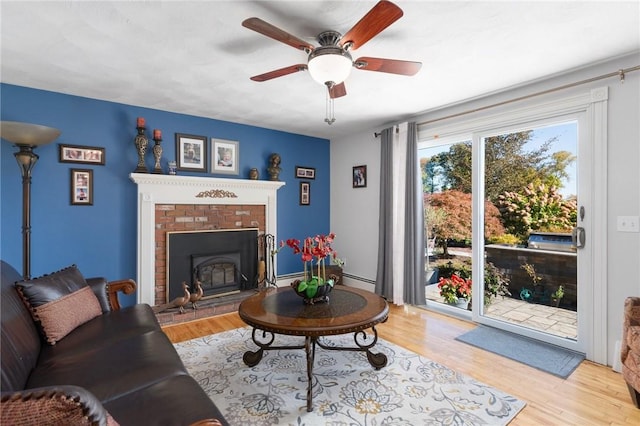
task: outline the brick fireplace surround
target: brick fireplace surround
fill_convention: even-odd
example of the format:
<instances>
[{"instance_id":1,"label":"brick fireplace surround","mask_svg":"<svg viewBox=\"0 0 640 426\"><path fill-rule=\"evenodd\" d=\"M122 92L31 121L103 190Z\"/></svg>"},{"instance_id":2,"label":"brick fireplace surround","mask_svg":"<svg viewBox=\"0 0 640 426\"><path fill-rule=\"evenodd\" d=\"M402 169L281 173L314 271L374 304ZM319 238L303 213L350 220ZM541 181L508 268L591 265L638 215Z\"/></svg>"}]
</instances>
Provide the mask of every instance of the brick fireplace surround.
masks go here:
<instances>
[{"instance_id":1,"label":"brick fireplace surround","mask_svg":"<svg viewBox=\"0 0 640 426\"><path fill-rule=\"evenodd\" d=\"M285 182L183 176L144 174L133 173L129 176L138 186L137 267L137 302L153 305L161 305L167 302L166 239L167 231L223 230L228 229L257 228L259 234L266 233L276 235L277 213L277 191ZM177 309L170 309L157 315L161 324L187 321L235 310L241 299L238 295L230 295L201 302L197 311L188 306L184 314L178 313Z\"/></svg>"}]
</instances>

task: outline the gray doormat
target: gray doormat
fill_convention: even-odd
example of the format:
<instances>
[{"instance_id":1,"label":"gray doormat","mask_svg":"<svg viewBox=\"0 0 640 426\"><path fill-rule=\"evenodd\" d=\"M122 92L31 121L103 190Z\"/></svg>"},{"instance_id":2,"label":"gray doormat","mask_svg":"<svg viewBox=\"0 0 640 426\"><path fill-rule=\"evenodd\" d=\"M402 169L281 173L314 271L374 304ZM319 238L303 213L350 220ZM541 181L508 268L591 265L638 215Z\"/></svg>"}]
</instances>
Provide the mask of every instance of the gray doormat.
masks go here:
<instances>
[{"instance_id":1,"label":"gray doormat","mask_svg":"<svg viewBox=\"0 0 640 426\"><path fill-rule=\"evenodd\" d=\"M457 337L456 340L460 341L511 359L562 378L567 378L585 358L584 354L539 341L512 333L490 327L480 325L474 329Z\"/></svg>"}]
</instances>

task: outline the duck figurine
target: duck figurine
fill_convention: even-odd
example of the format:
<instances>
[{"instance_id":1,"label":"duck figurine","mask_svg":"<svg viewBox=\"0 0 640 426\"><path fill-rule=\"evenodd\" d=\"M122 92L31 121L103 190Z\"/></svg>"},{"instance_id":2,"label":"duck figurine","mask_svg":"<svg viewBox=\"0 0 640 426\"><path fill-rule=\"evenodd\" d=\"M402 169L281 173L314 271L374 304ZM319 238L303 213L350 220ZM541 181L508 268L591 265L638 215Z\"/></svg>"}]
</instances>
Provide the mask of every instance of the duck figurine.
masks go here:
<instances>
[{"instance_id":1,"label":"duck figurine","mask_svg":"<svg viewBox=\"0 0 640 426\"><path fill-rule=\"evenodd\" d=\"M184 313L184 306L190 301L191 295L188 286L184 280L182 286L183 292L183 296L176 297L168 303L156 306L152 308L155 313L159 313L164 311L168 309L178 307L180 313Z\"/></svg>"},{"instance_id":2,"label":"duck figurine","mask_svg":"<svg viewBox=\"0 0 640 426\"><path fill-rule=\"evenodd\" d=\"M184 307L190 300L190 295L191 297L187 283L184 280L182 284L184 295L180 297L175 298L172 302L176 304L174 305L179 307L179 311L180 313L184 313Z\"/></svg>"},{"instance_id":3,"label":"duck figurine","mask_svg":"<svg viewBox=\"0 0 640 426\"><path fill-rule=\"evenodd\" d=\"M197 301L198 301L202 298L203 294L203 290L201 284L202 283L198 280L195 281L196 292L190 294L190 299L188 300L192 303L192 307L195 311L198 307L197 306Z\"/></svg>"}]
</instances>

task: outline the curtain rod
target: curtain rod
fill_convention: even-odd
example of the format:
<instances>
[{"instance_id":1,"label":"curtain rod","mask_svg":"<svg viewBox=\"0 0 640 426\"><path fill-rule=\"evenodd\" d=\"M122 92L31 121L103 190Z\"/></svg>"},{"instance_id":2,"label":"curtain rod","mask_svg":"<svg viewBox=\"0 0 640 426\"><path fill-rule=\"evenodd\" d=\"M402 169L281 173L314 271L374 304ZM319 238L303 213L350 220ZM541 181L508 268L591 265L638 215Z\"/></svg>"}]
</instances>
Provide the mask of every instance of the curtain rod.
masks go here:
<instances>
[{"instance_id":1,"label":"curtain rod","mask_svg":"<svg viewBox=\"0 0 640 426\"><path fill-rule=\"evenodd\" d=\"M608 78L618 76L622 84L625 80L625 74L631 72L640 70L640 64L632 67L624 69L583 80L549 89L523 96L477 108L426 121L418 123L418 125L424 125L477 112L500 106L519 101L562 90ZM376 137L380 133L373 133Z\"/></svg>"},{"instance_id":2,"label":"curtain rod","mask_svg":"<svg viewBox=\"0 0 640 426\"><path fill-rule=\"evenodd\" d=\"M374 137L376 138L382 134L382 132L374 132ZM397 124L395 127L396 133L399 133L399 127Z\"/></svg>"}]
</instances>

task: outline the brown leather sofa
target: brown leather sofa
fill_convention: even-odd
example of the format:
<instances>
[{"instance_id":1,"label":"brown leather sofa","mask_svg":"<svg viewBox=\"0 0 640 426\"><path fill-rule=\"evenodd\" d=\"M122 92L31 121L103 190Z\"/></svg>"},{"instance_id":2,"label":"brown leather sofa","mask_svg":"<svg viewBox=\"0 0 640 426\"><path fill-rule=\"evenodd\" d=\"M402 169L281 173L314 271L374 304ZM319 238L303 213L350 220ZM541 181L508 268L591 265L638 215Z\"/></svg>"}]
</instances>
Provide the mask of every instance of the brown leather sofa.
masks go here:
<instances>
[{"instance_id":1,"label":"brown leather sofa","mask_svg":"<svg viewBox=\"0 0 640 426\"><path fill-rule=\"evenodd\" d=\"M625 300L624 311L624 318L621 350L622 372L623 376L628 386L631 397L636 407L640 408L640 297L629 297Z\"/></svg>"},{"instance_id":2,"label":"brown leather sofa","mask_svg":"<svg viewBox=\"0 0 640 426\"><path fill-rule=\"evenodd\" d=\"M1 265L1 424L24 425L64 424L113 425L228 425L219 410L199 385L187 372L174 347L160 327L149 305L141 304L120 309L115 290L131 293L136 288L132 280L108 283L104 278L83 279L74 266L31 281L32 286L20 287L21 275L4 260ZM76 289L77 284L91 299L91 303L79 303L61 316L82 311L96 299L89 293L95 294L98 305L96 316L75 327L65 335L51 340L51 324L56 330L64 320L45 321L45 312L49 312L41 302L62 289Z\"/></svg>"}]
</instances>

